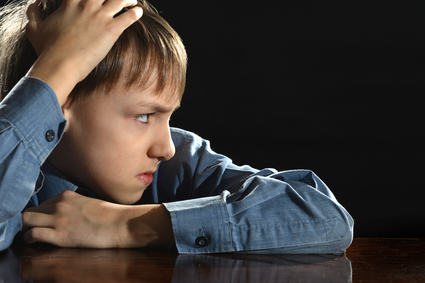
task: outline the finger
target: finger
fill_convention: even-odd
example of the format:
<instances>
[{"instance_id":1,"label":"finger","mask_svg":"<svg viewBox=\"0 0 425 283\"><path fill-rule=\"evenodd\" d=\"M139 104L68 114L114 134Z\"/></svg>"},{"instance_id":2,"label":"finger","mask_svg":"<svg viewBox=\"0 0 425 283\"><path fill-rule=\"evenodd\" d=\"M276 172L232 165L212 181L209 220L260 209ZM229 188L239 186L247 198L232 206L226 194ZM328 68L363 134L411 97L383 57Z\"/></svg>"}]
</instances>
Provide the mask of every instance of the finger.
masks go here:
<instances>
[{"instance_id":1,"label":"finger","mask_svg":"<svg viewBox=\"0 0 425 283\"><path fill-rule=\"evenodd\" d=\"M26 231L34 227L53 227L54 225L53 220L53 216L49 214L42 213L36 212L30 212L26 211L22 213L22 222L23 226L22 231Z\"/></svg>"},{"instance_id":2,"label":"finger","mask_svg":"<svg viewBox=\"0 0 425 283\"><path fill-rule=\"evenodd\" d=\"M57 241L57 237L54 229L42 227L35 227L25 232L22 237L24 242L30 244L30 243L41 242L47 243L55 245Z\"/></svg>"},{"instance_id":3,"label":"finger","mask_svg":"<svg viewBox=\"0 0 425 283\"><path fill-rule=\"evenodd\" d=\"M44 202L38 206L31 207L25 210L24 212L34 212L47 214L51 214L55 212L56 207L50 203L44 203Z\"/></svg>"},{"instance_id":4,"label":"finger","mask_svg":"<svg viewBox=\"0 0 425 283\"><path fill-rule=\"evenodd\" d=\"M137 0L108 0L103 4L103 8L105 12L112 16L113 16L122 10L123 8L128 7L136 6L137 4Z\"/></svg>"},{"instance_id":5,"label":"finger","mask_svg":"<svg viewBox=\"0 0 425 283\"><path fill-rule=\"evenodd\" d=\"M116 24L123 27L125 29L138 20L142 17L143 13L143 9L140 7L133 7L124 13L115 18Z\"/></svg>"}]
</instances>

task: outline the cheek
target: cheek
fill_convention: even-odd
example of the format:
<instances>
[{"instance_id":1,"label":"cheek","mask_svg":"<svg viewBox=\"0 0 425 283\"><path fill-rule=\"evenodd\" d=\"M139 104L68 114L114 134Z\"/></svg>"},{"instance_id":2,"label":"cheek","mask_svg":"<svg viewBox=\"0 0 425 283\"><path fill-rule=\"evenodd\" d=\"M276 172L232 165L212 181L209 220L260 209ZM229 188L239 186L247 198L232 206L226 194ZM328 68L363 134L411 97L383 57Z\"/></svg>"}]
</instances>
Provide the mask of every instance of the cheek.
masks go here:
<instances>
[{"instance_id":1,"label":"cheek","mask_svg":"<svg viewBox=\"0 0 425 283\"><path fill-rule=\"evenodd\" d=\"M80 168L92 175L103 175L99 178L112 178L111 175L120 175L133 174L135 170L139 170L145 160L143 156L147 156L147 148L143 142L146 134L143 127L133 120L123 118L118 115L114 115L110 112L103 111L102 113L86 112L82 115L70 117L69 126L66 131L74 151L75 158ZM101 115L104 112L109 115Z\"/></svg>"},{"instance_id":2,"label":"cheek","mask_svg":"<svg viewBox=\"0 0 425 283\"><path fill-rule=\"evenodd\" d=\"M114 144L119 145L114 141L115 135L111 132L112 128L102 123L88 119L83 119L80 116L79 119L70 119L64 135L63 142L66 143L70 151L71 158L73 158L81 169L86 170L90 169L90 167L100 166L102 164L109 163L111 162L107 160L109 155L115 151Z\"/></svg>"},{"instance_id":3,"label":"cheek","mask_svg":"<svg viewBox=\"0 0 425 283\"><path fill-rule=\"evenodd\" d=\"M93 127L88 127L84 133L80 133L80 137L79 139L82 145L82 149L89 158L89 161L94 163L100 168L102 168L106 171L112 171L119 172L127 169L132 166L137 166L141 163L143 156L147 156L146 148L143 142L143 135L135 130L132 126L125 123L105 123L99 122Z\"/></svg>"}]
</instances>

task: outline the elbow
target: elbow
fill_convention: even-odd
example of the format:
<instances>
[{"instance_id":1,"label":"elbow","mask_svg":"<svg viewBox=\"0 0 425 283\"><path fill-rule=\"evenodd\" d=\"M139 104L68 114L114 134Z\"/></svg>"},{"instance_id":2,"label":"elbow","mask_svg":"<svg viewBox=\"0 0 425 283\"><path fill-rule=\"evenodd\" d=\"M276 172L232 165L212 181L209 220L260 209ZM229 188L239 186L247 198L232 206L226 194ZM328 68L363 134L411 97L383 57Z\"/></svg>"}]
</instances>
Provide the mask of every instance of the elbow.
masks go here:
<instances>
[{"instance_id":1,"label":"elbow","mask_svg":"<svg viewBox=\"0 0 425 283\"><path fill-rule=\"evenodd\" d=\"M344 253L348 248L351 244L353 240L353 227L350 227L352 228L346 230L346 231L342 236L341 234L341 238L333 244L333 249L337 252L339 252Z\"/></svg>"},{"instance_id":2,"label":"elbow","mask_svg":"<svg viewBox=\"0 0 425 283\"><path fill-rule=\"evenodd\" d=\"M354 221L352 217L343 209L342 213L340 213L336 219L334 227L328 227L328 237L329 242L328 243L329 253L344 253L351 244L353 240L354 225Z\"/></svg>"},{"instance_id":3,"label":"elbow","mask_svg":"<svg viewBox=\"0 0 425 283\"><path fill-rule=\"evenodd\" d=\"M347 231L342 239L341 244L344 251L350 246L353 240L354 230L354 219L347 213L346 212L345 219L345 224L347 227L348 228Z\"/></svg>"}]
</instances>

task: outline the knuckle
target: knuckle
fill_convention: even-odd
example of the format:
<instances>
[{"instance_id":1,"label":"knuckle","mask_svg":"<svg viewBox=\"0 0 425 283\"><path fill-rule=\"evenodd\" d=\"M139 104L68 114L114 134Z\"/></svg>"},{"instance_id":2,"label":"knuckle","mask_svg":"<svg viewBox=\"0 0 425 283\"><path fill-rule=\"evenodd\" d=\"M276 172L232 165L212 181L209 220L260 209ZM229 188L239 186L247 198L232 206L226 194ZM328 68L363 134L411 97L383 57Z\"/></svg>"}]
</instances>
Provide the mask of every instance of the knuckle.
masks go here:
<instances>
[{"instance_id":1,"label":"knuckle","mask_svg":"<svg viewBox=\"0 0 425 283\"><path fill-rule=\"evenodd\" d=\"M77 4L81 7L79 8L83 9L92 10L98 7L98 3L97 5L96 1L82 1Z\"/></svg>"},{"instance_id":2,"label":"knuckle","mask_svg":"<svg viewBox=\"0 0 425 283\"><path fill-rule=\"evenodd\" d=\"M73 192L69 190L66 190L60 194L64 197L71 197L73 194Z\"/></svg>"},{"instance_id":3,"label":"knuckle","mask_svg":"<svg viewBox=\"0 0 425 283\"><path fill-rule=\"evenodd\" d=\"M59 212L57 213L65 212L67 211L68 205L64 202L58 202L54 204L54 211Z\"/></svg>"},{"instance_id":4,"label":"knuckle","mask_svg":"<svg viewBox=\"0 0 425 283\"><path fill-rule=\"evenodd\" d=\"M59 197L59 201L66 201L70 200L74 198L76 193L73 193L75 192L68 190L66 190L60 194Z\"/></svg>"}]
</instances>

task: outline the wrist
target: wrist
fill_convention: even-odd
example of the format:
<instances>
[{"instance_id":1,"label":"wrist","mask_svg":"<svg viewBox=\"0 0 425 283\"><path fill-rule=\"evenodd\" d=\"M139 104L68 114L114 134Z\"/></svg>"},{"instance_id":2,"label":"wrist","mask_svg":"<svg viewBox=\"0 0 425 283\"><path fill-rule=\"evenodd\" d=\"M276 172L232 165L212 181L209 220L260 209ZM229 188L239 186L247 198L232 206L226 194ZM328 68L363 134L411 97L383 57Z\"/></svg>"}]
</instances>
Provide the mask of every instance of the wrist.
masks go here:
<instances>
[{"instance_id":1,"label":"wrist","mask_svg":"<svg viewBox=\"0 0 425 283\"><path fill-rule=\"evenodd\" d=\"M56 60L50 57L41 55L33 65L29 71L28 70L27 76L34 77L43 81L48 84L54 90L60 104L62 107L66 101L68 96L75 86L79 81L79 77L74 66L72 65L72 61L68 60Z\"/></svg>"},{"instance_id":2,"label":"wrist","mask_svg":"<svg viewBox=\"0 0 425 283\"><path fill-rule=\"evenodd\" d=\"M121 247L159 247L168 248L172 245L174 238L170 214L163 205L139 205L135 206L125 206L121 213L123 217L119 225L120 228L118 233L120 241L121 242L117 244Z\"/></svg>"}]
</instances>

